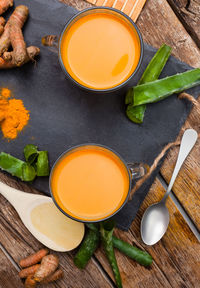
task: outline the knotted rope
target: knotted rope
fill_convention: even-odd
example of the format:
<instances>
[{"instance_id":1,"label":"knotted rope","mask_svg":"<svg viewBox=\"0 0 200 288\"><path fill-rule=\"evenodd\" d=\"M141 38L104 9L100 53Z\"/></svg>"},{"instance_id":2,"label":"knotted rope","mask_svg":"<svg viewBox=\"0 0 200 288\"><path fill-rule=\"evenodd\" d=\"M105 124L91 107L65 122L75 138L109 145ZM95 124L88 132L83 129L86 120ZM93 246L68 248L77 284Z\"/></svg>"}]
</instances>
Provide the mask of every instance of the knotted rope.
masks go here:
<instances>
[{"instance_id":1,"label":"knotted rope","mask_svg":"<svg viewBox=\"0 0 200 288\"><path fill-rule=\"evenodd\" d=\"M131 191L129 200L131 200L135 191L139 189L142 185L152 174L159 164L160 160L164 157L166 153L170 148L180 145L181 141L182 140L177 140L174 142L168 143L162 150L158 156L155 159L153 163L146 174L143 177L137 181L135 185ZM200 103L192 96L186 93L182 93L177 97L181 99L186 99L190 101L195 107L200 115ZM198 134L198 138L200 138L200 134Z\"/></svg>"}]
</instances>

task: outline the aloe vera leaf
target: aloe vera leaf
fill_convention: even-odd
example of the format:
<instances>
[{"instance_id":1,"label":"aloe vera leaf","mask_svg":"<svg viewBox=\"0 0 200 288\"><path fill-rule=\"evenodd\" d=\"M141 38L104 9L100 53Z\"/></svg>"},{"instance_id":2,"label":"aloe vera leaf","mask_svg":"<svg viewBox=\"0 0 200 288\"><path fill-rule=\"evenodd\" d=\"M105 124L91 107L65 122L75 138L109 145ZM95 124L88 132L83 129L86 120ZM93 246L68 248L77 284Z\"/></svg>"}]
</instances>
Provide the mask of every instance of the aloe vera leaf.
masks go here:
<instances>
[{"instance_id":1,"label":"aloe vera leaf","mask_svg":"<svg viewBox=\"0 0 200 288\"><path fill-rule=\"evenodd\" d=\"M24 163L22 167L22 178L21 178L22 180L27 182L32 181L34 180L36 176L36 172L33 166L29 165L28 163Z\"/></svg>"},{"instance_id":2,"label":"aloe vera leaf","mask_svg":"<svg viewBox=\"0 0 200 288\"><path fill-rule=\"evenodd\" d=\"M196 69L191 70L171 76L164 78L151 82L134 87L134 92L133 99L134 97L133 106L157 102L166 98L174 93L178 93L195 86L200 85L200 68L196 68Z\"/></svg>"},{"instance_id":3,"label":"aloe vera leaf","mask_svg":"<svg viewBox=\"0 0 200 288\"><path fill-rule=\"evenodd\" d=\"M100 230L101 238L104 250L105 250L106 255L111 267L115 278L116 284L118 288L122 288L122 283L120 274L118 266L115 255L113 243L112 239L115 222L111 219L108 220L100 223Z\"/></svg>"},{"instance_id":4,"label":"aloe vera leaf","mask_svg":"<svg viewBox=\"0 0 200 288\"><path fill-rule=\"evenodd\" d=\"M36 166L37 176L49 176L49 169L48 152L46 151L39 151L38 154L37 163L36 161Z\"/></svg>"},{"instance_id":5,"label":"aloe vera leaf","mask_svg":"<svg viewBox=\"0 0 200 288\"><path fill-rule=\"evenodd\" d=\"M24 148L24 155L27 163L32 164L36 159L38 155L38 153L37 146L36 146L32 144L27 144Z\"/></svg>"},{"instance_id":6,"label":"aloe vera leaf","mask_svg":"<svg viewBox=\"0 0 200 288\"><path fill-rule=\"evenodd\" d=\"M142 250L114 236L112 238L114 247L118 249L120 251L127 256L131 258L140 264L147 267L148 266L149 266L152 264L153 260L150 254L145 251Z\"/></svg>"},{"instance_id":7,"label":"aloe vera leaf","mask_svg":"<svg viewBox=\"0 0 200 288\"><path fill-rule=\"evenodd\" d=\"M0 154L0 169L9 173L13 176L17 177L24 181L31 181L35 179L36 173L33 167L21 160L14 157L9 154L2 152Z\"/></svg>"},{"instance_id":8,"label":"aloe vera leaf","mask_svg":"<svg viewBox=\"0 0 200 288\"><path fill-rule=\"evenodd\" d=\"M151 81L157 80L163 69L171 53L171 47L165 44L163 44L158 50L153 57L149 63L142 76L139 82L138 81L138 85L141 85L148 82L153 82ZM125 102L127 104L129 104L126 110L126 114L128 118L132 121L136 123L142 123L144 118L144 116L146 109L146 105L142 105L135 107L132 106L133 95L134 91L132 87L131 89L129 89L126 95Z\"/></svg>"},{"instance_id":9,"label":"aloe vera leaf","mask_svg":"<svg viewBox=\"0 0 200 288\"><path fill-rule=\"evenodd\" d=\"M99 230L89 229L79 249L74 258L74 264L80 269L84 269L87 264L98 247L99 245Z\"/></svg>"}]
</instances>

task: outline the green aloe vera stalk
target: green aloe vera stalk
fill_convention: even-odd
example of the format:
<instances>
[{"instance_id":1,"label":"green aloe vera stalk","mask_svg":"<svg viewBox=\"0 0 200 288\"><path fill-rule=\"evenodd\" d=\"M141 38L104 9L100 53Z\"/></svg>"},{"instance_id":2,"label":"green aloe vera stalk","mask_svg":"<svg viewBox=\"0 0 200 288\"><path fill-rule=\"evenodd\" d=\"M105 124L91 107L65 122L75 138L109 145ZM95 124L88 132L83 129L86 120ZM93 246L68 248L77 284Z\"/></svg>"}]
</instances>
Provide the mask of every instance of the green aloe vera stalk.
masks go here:
<instances>
[{"instance_id":1,"label":"green aloe vera stalk","mask_svg":"<svg viewBox=\"0 0 200 288\"><path fill-rule=\"evenodd\" d=\"M36 146L32 144L29 144L25 146L24 149L24 155L27 163L32 164L36 159L38 155L38 153L37 146Z\"/></svg>"},{"instance_id":2,"label":"green aloe vera stalk","mask_svg":"<svg viewBox=\"0 0 200 288\"><path fill-rule=\"evenodd\" d=\"M39 151L38 154L37 163L36 161L36 166L37 176L49 176L49 167L48 156L48 152L46 151Z\"/></svg>"},{"instance_id":3,"label":"green aloe vera stalk","mask_svg":"<svg viewBox=\"0 0 200 288\"><path fill-rule=\"evenodd\" d=\"M170 47L165 44L163 44L158 50L155 54L154 56L149 63L142 76L138 84L139 85L157 80L163 69L170 55L171 51L171 47ZM136 107L133 107L132 104L134 89L130 88L127 93L125 98L125 102L128 106L126 110L126 114L128 118L132 121L136 123L142 123L144 118L144 116L146 109L146 105L140 105Z\"/></svg>"},{"instance_id":4,"label":"green aloe vera stalk","mask_svg":"<svg viewBox=\"0 0 200 288\"><path fill-rule=\"evenodd\" d=\"M178 74L158 80L134 87L133 92L134 90L133 97L133 106L136 106L151 103L157 102L173 94L174 93L178 93L184 91L184 90L195 86L200 85L200 68L196 68L196 69L191 70Z\"/></svg>"},{"instance_id":5,"label":"green aloe vera stalk","mask_svg":"<svg viewBox=\"0 0 200 288\"><path fill-rule=\"evenodd\" d=\"M35 169L31 166L23 161L14 157L9 154L2 152L0 154L0 169L9 173L13 176L17 177L24 181L33 181L36 175Z\"/></svg>"},{"instance_id":6,"label":"green aloe vera stalk","mask_svg":"<svg viewBox=\"0 0 200 288\"><path fill-rule=\"evenodd\" d=\"M24 155L27 163L33 166L35 169L37 173L37 176L49 176L49 169L48 152L46 151L38 151L37 146L36 146L32 144L29 144L24 147Z\"/></svg>"},{"instance_id":7,"label":"green aloe vera stalk","mask_svg":"<svg viewBox=\"0 0 200 288\"><path fill-rule=\"evenodd\" d=\"M115 222L111 219L108 220L100 223L100 230L101 238L104 250L113 272L115 278L116 284L118 288L122 288L122 283L120 274L118 266L115 255L112 237L113 237L113 233L115 225Z\"/></svg>"},{"instance_id":8,"label":"green aloe vera stalk","mask_svg":"<svg viewBox=\"0 0 200 288\"><path fill-rule=\"evenodd\" d=\"M131 258L139 263L144 266L149 266L152 264L153 260L150 254L132 245L114 236L112 238L114 247L116 248L127 256Z\"/></svg>"},{"instance_id":9,"label":"green aloe vera stalk","mask_svg":"<svg viewBox=\"0 0 200 288\"><path fill-rule=\"evenodd\" d=\"M89 228L89 230L86 235L79 249L74 258L74 264L80 269L84 269L99 245L100 240L99 225L95 223L88 223L87 225Z\"/></svg>"}]
</instances>

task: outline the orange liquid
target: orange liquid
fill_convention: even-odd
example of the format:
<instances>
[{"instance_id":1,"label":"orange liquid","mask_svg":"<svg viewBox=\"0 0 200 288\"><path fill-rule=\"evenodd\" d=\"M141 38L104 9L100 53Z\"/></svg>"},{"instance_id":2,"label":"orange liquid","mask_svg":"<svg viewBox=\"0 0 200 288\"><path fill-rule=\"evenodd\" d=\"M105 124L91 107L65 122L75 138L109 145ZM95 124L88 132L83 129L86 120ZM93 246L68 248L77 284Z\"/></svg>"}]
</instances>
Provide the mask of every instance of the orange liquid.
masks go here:
<instances>
[{"instance_id":1,"label":"orange liquid","mask_svg":"<svg viewBox=\"0 0 200 288\"><path fill-rule=\"evenodd\" d=\"M56 201L63 211L77 219L94 221L102 219L112 214L119 209L126 199L129 188L129 176L126 168L122 161L113 153L106 149L95 146L85 146L85 148L81 147L73 150L61 158L56 165L51 180L51 186L54 197Z\"/></svg>"},{"instance_id":2,"label":"orange liquid","mask_svg":"<svg viewBox=\"0 0 200 288\"><path fill-rule=\"evenodd\" d=\"M125 19L125 17L103 12L101 13L95 13L83 16L74 23L73 23L71 27L65 31L61 44L61 55L64 66L73 79L84 86L95 89L107 89L117 86L129 78L136 68L139 61L141 49L139 38L136 32Z\"/></svg>"}]
</instances>

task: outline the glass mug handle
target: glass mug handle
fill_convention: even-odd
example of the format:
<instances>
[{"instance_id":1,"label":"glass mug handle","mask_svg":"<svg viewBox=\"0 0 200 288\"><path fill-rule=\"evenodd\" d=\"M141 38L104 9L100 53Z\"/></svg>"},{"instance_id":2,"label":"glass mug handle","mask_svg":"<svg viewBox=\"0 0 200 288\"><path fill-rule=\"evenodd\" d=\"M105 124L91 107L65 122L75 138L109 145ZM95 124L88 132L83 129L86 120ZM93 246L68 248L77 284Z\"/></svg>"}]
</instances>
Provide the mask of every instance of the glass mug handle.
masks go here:
<instances>
[{"instance_id":1,"label":"glass mug handle","mask_svg":"<svg viewBox=\"0 0 200 288\"><path fill-rule=\"evenodd\" d=\"M131 177L131 179L132 181L136 179L138 179L142 177L148 172L149 168L150 167L146 164L142 163L128 163L127 165L129 169Z\"/></svg>"}]
</instances>

